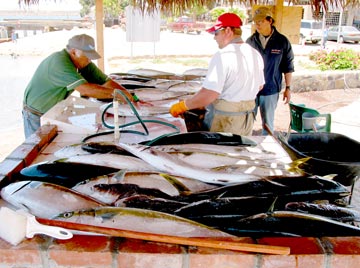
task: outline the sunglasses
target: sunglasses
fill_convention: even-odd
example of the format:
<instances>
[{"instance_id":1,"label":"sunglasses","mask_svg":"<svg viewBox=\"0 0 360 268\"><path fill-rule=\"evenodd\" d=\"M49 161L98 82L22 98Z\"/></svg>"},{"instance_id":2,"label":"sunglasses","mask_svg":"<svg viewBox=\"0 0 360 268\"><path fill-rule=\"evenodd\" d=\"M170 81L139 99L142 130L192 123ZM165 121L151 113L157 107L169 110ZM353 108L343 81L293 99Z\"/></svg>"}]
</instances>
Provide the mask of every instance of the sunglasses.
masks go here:
<instances>
[{"instance_id":1,"label":"sunglasses","mask_svg":"<svg viewBox=\"0 0 360 268\"><path fill-rule=\"evenodd\" d=\"M214 30L214 35L217 36L219 32L226 29L227 28L221 28L217 29L215 32Z\"/></svg>"}]
</instances>

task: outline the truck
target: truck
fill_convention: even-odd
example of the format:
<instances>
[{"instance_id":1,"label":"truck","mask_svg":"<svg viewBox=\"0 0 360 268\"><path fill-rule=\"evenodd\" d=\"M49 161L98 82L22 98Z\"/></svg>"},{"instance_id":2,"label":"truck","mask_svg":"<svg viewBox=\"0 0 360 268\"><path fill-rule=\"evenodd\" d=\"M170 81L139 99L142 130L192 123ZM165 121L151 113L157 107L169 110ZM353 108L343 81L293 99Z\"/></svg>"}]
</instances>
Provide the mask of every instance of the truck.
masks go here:
<instances>
[{"instance_id":1,"label":"truck","mask_svg":"<svg viewBox=\"0 0 360 268\"><path fill-rule=\"evenodd\" d=\"M195 32L199 34L206 29L206 25L207 24L198 22L189 17L185 16L183 16L178 18L173 22L168 24L168 29L172 32L182 32L186 34L191 32Z\"/></svg>"}]
</instances>

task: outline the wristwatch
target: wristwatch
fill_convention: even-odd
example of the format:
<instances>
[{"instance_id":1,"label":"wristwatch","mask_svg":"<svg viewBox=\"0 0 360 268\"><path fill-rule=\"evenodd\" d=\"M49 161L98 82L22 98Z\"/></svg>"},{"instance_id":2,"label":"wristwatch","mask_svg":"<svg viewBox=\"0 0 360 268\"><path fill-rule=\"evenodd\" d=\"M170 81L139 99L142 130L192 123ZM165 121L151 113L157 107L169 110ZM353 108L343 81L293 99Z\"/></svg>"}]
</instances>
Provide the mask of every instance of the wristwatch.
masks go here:
<instances>
[{"instance_id":1,"label":"wristwatch","mask_svg":"<svg viewBox=\"0 0 360 268\"><path fill-rule=\"evenodd\" d=\"M290 90L290 86L286 86L285 89Z\"/></svg>"}]
</instances>

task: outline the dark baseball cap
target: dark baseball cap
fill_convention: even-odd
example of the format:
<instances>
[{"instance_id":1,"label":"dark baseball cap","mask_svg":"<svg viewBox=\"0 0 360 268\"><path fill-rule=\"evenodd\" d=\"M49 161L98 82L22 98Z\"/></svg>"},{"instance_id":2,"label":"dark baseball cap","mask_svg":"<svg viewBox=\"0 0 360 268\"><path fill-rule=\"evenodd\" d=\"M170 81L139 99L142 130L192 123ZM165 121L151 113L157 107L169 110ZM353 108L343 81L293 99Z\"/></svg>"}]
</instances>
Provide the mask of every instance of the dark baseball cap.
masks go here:
<instances>
[{"instance_id":1,"label":"dark baseball cap","mask_svg":"<svg viewBox=\"0 0 360 268\"><path fill-rule=\"evenodd\" d=\"M80 34L82 35L77 35L72 37L68 42L67 48L73 48L81 50L89 59L93 60L101 58L101 56L96 52L94 39L90 36L85 34Z\"/></svg>"},{"instance_id":2,"label":"dark baseball cap","mask_svg":"<svg viewBox=\"0 0 360 268\"><path fill-rule=\"evenodd\" d=\"M207 32L212 33L221 28L229 27L240 28L242 25L242 21L239 16L233 13L225 13L221 15L220 15L217 20L215 24L210 28L206 30Z\"/></svg>"}]
</instances>

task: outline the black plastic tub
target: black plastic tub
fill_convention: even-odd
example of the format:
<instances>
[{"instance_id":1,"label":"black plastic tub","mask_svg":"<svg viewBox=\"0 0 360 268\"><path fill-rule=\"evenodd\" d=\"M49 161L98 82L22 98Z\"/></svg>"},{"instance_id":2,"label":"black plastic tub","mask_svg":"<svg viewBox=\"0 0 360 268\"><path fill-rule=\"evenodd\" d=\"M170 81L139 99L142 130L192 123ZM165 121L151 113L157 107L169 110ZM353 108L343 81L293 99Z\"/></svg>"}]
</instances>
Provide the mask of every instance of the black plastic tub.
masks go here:
<instances>
[{"instance_id":1,"label":"black plastic tub","mask_svg":"<svg viewBox=\"0 0 360 268\"><path fill-rule=\"evenodd\" d=\"M282 146L287 152L293 161L301 158L312 157L308 160L298 166L307 173L314 175L326 176L327 175L335 175L334 180L337 181L346 186L350 186L359 175L360 178L360 143L344 135L333 133L328 133L323 132L319 133L291 133L287 140L283 135L279 134L278 138Z\"/></svg>"}]
</instances>

